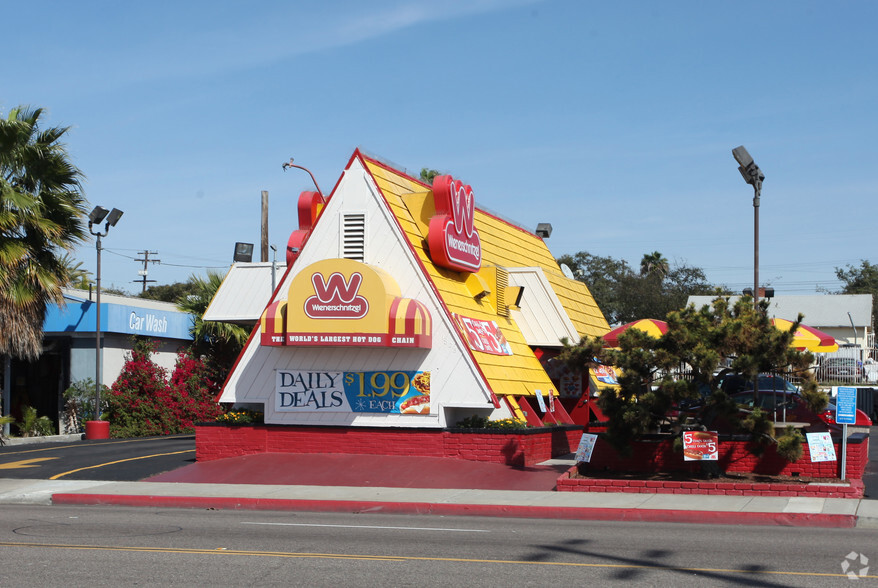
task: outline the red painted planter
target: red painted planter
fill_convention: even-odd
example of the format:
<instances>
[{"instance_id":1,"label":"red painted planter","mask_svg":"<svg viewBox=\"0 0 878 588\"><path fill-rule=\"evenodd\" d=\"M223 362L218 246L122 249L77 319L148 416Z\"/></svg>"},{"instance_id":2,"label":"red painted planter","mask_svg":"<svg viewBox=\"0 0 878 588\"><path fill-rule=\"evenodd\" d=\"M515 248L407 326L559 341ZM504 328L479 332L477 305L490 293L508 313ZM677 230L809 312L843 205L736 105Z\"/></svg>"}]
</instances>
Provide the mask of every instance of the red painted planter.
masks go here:
<instances>
[{"instance_id":1,"label":"red painted planter","mask_svg":"<svg viewBox=\"0 0 878 588\"><path fill-rule=\"evenodd\" d=\"M109 431L109 421L86 421L85 426L85 438L89 440L96 439L109 439L110 436Z\"/></svg>"}]
</instances>

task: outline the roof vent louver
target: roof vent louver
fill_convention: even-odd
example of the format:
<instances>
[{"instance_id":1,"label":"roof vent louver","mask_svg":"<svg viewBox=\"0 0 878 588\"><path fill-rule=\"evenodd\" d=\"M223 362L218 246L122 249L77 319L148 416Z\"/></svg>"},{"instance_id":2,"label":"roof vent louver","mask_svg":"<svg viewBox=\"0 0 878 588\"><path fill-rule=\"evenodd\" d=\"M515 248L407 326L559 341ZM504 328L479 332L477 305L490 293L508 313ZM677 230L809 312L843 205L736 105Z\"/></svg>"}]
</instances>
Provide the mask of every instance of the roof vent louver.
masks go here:
<instances>
[{"instance_id":1,"label":"roof vent louver","mask_svg":"<svg viewBox=\"0 0 878 588\"><path fill-rule=\"evenodd\" d=\"M365 263L365 213L347 213L342 215L342 231L341 258L351 259Z\"/></svg>"}]
</instances>

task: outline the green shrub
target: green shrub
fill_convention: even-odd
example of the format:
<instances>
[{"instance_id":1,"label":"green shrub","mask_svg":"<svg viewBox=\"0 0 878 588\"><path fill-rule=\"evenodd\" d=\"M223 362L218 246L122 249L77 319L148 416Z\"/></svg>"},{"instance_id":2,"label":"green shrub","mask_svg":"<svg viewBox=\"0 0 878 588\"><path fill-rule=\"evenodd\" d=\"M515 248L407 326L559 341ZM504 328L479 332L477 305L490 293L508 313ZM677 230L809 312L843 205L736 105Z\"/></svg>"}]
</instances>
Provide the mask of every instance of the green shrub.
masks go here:
<instances>
[{"instance_id":1,"label":"green shrub","mask_svg":"<svg viewBox=\"0 0 878 588\"><path fill-rule=\"evenodd\" d=\"M805 439L799 430L792 426L787 426L783 434L777 438L777 454L792 463L797 461L803 456L803 443Z\"/></svg>"},{"instance_id":2,"label":"green shrub","mask_svg":"<svg viewBox=\"0 0 878 588\"><path fill-rule=\"evenodd\" d=\"M19 430L19 434L23 437L46 436L55 435L54 424L47 416L37 416L37 409L29 406L24 406L22 409L22 420L16 424Z\"/></svg>"}]
</instances>

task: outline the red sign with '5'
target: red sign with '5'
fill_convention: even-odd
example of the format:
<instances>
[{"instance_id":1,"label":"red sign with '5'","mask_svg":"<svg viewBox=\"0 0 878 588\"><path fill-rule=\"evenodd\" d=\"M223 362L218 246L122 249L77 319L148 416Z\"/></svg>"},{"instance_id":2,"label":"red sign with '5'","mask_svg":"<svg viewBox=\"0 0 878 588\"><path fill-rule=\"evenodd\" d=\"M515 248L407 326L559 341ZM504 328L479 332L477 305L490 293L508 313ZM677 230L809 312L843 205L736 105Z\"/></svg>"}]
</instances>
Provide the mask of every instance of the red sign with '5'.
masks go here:
<instances>
[{"instance_id":1,"label":"red sign with '5'","mask_svg":"<svg viewBox=\"0 0 878 588\"><path fill-rule=\"evenodd\" d=\"M687 431L683 433L683 449L685 461L718 461L718 435L716 431Z\"/></svg>"},{"instance_id":2,"label":"red sign with '5'","mask_svg":"<svg viewBox=\"0 0 878 588\"><path fill-rule=\"evenodd\" d=\"M474 225L474 198L472 188L447 175L435 177L433 183L434 202L437 214L431 218L429 225L428 242L431 260L438 265L457 271L466 272L476 272L480 269L482 253L479 235Z\"/></svg>"}]
</instances>

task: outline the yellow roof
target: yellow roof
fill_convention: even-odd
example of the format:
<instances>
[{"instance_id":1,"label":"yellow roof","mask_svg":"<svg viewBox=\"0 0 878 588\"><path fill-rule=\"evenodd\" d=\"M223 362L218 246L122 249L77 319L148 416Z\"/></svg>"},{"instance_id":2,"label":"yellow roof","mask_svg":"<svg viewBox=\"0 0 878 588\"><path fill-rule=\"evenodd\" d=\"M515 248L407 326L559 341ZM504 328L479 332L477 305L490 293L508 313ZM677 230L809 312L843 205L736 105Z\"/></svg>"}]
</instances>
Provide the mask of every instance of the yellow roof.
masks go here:
<instances>
[{"instance_id":1,"label":"yellow roof","mask_svg":"<svg viewBox=\"0 0 878 588\"><path fill-rule=\"evenodd\" d=\"M364 163L378 185L415 254L423 266L449 312L477 319L496 322L509 343L513 355L496 355L472 351L472 355L495 394L532 395L536 389L546 393L554 387L514 320L498 313L497 285L504 268L540 266L580 335L600 336L610 328L585 285L564 276L542 239L533 234L477 209L474 220L482 245L482 268L478 274L490 287L492 294L479 300L474 297L472 287L473 281L468 274L445 269L435 265L425 249L429 220L435 213L431 191L429 187L377 161L364 157Z\"/></svg>"}]
</instances>

